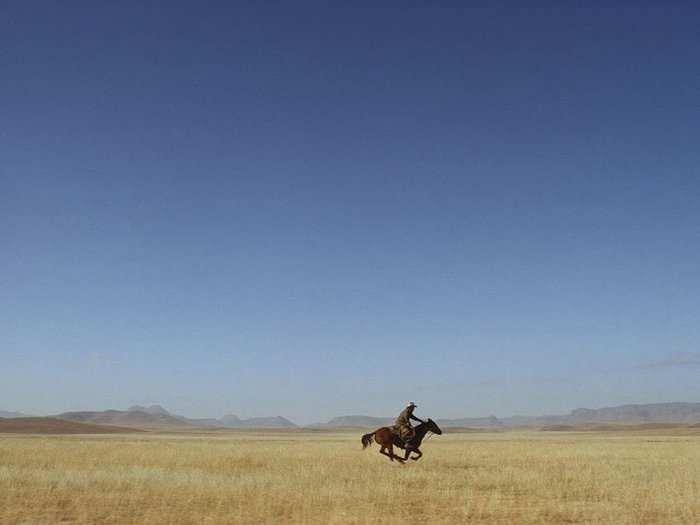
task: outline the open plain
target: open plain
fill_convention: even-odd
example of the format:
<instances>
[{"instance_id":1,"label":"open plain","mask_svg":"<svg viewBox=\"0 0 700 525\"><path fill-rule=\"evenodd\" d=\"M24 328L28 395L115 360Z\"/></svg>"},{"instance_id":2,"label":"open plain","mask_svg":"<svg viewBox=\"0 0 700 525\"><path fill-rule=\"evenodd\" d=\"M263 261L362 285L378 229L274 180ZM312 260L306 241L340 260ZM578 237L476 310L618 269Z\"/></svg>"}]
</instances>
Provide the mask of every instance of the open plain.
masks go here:
<instances>
[{"instance_id":1,"label":"open plain","mask_svg":"<svg viewBox=\"0 0 700 525\"><path fill-rule=\"evenodd\" d=\"M395 523L562 524L694 524L700 522L700 433L692 429L653 429L618 432L550 432L450 433L434 437L423 445L424 458L418 462L392 463L377 453L376 445L362 452L358 432L237 432L193 434L35 435L0 435L0 522L6 524L100 523L115 524L138 523L296 523L363 524Z\"/></svg>"}]
</instances>

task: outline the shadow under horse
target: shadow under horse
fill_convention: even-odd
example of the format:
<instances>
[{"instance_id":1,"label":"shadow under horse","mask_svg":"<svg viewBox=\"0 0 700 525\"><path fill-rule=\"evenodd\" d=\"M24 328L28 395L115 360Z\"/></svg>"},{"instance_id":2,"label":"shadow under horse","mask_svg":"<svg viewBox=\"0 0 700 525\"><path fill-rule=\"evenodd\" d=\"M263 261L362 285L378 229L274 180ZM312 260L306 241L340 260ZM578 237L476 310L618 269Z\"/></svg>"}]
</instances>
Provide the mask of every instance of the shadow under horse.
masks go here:
<instances>
[{"instance_id":1,"label":"shadow under horse","mask_svg":"<svg viewBox=\"0 0 700 525\"><path fill-rule=\"evenodd\" d=\"M396 459L403 463L408 459L412 452L416 452L417 456L411 456L411 460L418 460L423 455L419 448L428 431L441 436L442 431L439 427L430 417L428 420L414 427L415 432L415 436L412 440L409 448L406 447L402 439L392 431L390 427L382 427L371 433L366 434L362 436L361 441L364 450L374 441L380 446L380 453L386 455L392 461ZM405 454L403 458L394 453L394 447L401 449L405 449Z\"/></svg>"}]
</instances>

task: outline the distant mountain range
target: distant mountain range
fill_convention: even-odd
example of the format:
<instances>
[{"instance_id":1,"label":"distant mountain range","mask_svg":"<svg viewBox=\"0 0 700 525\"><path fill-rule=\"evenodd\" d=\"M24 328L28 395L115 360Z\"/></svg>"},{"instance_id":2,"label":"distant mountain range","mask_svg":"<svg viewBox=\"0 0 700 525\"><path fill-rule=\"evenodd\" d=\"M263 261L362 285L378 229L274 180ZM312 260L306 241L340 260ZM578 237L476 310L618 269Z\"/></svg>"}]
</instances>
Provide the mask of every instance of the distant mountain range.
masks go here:
<instances>
[{"instance_id":1,"label":"distant mountain range","mask_svg":"<svg viewBox=\"0 0 700 525\"><path fill-rule=\"evenodd\" d=\"M350 416L342 416L331 419L328 423L317 425L315 426L335 428L351 427L374 428L393 425L395 417L376 417L360 415L352 415ZM446 428L460 427L497 429L506 427L502 421L493 416L487 417L466 418L448 419L435 419L439 426Z\"/></svg>"},{"instance_id":2,"label":"distant mountain range","mask_svg":"<svg viewBox=\"0 0 700 525\"><path fill-rule=\"evenodd\" d=\"M594 409L578 408L565 415L519 416L500 418L493 416L436 420L441 427L448 428L503 429L528 427L533 428L594 425L599 424L687 424L691 425L700 424L700 403L679 402L675 403L634 404ZM234 429L285 429L298 428L293 422L281 416L242 419L231 414L218 418L189 418L171 413L160 405L142 406L135 405L126 410L84 411L63 413L52 417L85 424L118 426L128 428L159 429L225 428ZM377 417L361 415L351 415L334 418L327 422L311 426L318 428L374 428L393 424L394 417ZM28 416L19 412L0 411L0 418L10 419Z\"/></svg>"},{"instance_id":3,"label":"distant mountain range","mask_svg":"<svg viewBox=\"0 0 700 525\"><path fill-rule=\"evenodd\" d=\"M20 412L16 412L6 411L0 410L0 418L18 418L31 417L28 415Z\"/></svg>"},{"instance_id":4,"label":"distant mountain range","mask_svg":"<svg viewBox=\"0 0 700 525\"><path fill-rule=\"evenodd\" d=\"M59 414L55 417L65 420L103 425L114 425L124 427L162 429L170 428L175 429L196 427L205 428L296 428L295 424L281 416L241 419L235 415L226 415L219 419L207 418L189 418L171 413L158 404L147 407L135 405L124 411L117 410L66 412Z\"/></svg>"},{"instance_id":5,"label":"distant mountain range","mask_svg":"<svg viewBox=\"0 0 700 525\"><path fill-rule=\"evenodd\" d=\"M128 428L110 425L101 425L89 424L61 419L48 417L14 417L12 418L0 418L0 433L20 433L43 434L101 434L140 432L143 430L132 428Z\"/></svg>"},{"instance_id":6,"label":"distant mountain range","mask_svg":"<svg viewBox=\"0 0 700 525\"><path fill-rule=\"evenodd\" d=\"M674 403L642 404L630 404L596 409L578 408L565 415L539 416L530 417L524 416L515 416L501 420L506 427L525 426L570 425L603 424L651 424L656 423L667 424L671 423L686 424L695 424L700 423L700 403L676 402Z\"/></svg>"},{"instance_id":7,"label":"distant mountain range","mask_svg":"<svg viewBox=\"0 0 700 525\"><path fill-rule=\"evenodd\" d=\"M352 415L333 418L329 422L317 426L338 428L343 427L370 427L374 428L393 425L395 417L377 417L358 415ZM442 427L460 427L483 428L501 428L504 426L500 420L493 416L488 417L449 419L437 419L436 422Z\"/></svg>"},{"instance_id":8,"label":"distant mountain range","mask_svg":"<svg viewBox=\"0 0 700 525\"><path fill-rule=\"evenodd\" d=\"M126 411L131 412L143 412L147 414L154 415L164 415L166 416L173 415L160 405L152 405L147 407L138 405L133 405Z\"/></svg>"},{"instance_id":9,"label":"distant mountain range","mask_svg":"<svg viewBox=\"0 0 700 525\"><path fill-rule=\"evenodd\" d=\"M678 403L634 404L594 409L578 408L565 415L521 416L498 418L494 416L475 418L436 419L437 424L445 428L464 427L490 429L504 429L520 427L540 427L562 425L572 426L594 424L644 424L661 423L696 424L700 423L700 403ZM393 418L354 415L334 418L327 423L318 426L335 428L342 427L360 427L373 428L393 424Z\"/></svg>"},{"instance_id":10,"label":"distant mountain range","mask_svg":"<svg viewBox=\"0 0 700 525\"><path fill-rule=\"evenodd\" d=\"M234 415L226 415L219 420L222 425L228 428L295 428L298 426L282 416L264 417L257 417L245 419L241 419Z\"/></svg>"},{"instance_id":11,"label":"distant mountain range","mask_svg":"<svg viewBox=\"0 0 700 525\"><path fill-rule=\"evenodd\" d=\"M178 418L169 414L151 414L144 412L136 411L105 410L107 411L85 411L67 412L59 414L53 417L65 420L83 423L102 425L111 425L123 427L158 429L185 427L192 426Z\"/></svg>"}]
</instances>

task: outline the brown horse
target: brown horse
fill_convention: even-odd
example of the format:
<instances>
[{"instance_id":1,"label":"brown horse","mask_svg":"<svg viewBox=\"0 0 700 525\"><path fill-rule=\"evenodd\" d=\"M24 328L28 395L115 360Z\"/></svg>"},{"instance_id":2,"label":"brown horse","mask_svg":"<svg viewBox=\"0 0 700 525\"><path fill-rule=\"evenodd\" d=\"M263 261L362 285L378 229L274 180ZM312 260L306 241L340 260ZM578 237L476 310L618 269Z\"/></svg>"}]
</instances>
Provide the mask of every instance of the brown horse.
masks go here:
<instances>
[{"instance_id":1,"label":"brown horse","mask_svg":"<svg viewBox=\"0 0 700 525\"><path fill-rule=\"evenodd\" d=\"M419 449L423 439L429 431L439 435L443 432L431 418L426 421L414 427L415 432L415 436L411 441L411 447L407 449L401 439L388 427L382 427L371 433L362 436L361 441L364 449L371 445L373 440L382 447L379 452L389 457L390 461L398 460L403 463L409 458L412 451L418 455L410 458L415 461L422 457L422 453ZM406 450L403 458L394 454L393 450L394 446Z\"/></svg>"}]
</instances>

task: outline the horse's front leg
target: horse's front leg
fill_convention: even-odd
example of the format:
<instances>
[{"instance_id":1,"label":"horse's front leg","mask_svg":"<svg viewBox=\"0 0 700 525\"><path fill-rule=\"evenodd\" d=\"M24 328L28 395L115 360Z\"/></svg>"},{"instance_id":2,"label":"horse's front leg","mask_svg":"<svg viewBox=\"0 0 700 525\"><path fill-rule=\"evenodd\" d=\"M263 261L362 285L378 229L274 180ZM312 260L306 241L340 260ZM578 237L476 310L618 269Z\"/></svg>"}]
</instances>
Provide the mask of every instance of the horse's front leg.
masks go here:
<instances>
[{"instance_id":1,"label":"horse's front leg","mask_svg":"<svg viewBox=\"0 0 700 525\"><path fill-rule=\"evenodd\" d=\"M412 452L414 452L419 455L410 458L413 460L419 460L422 456L423 455L421 451L417 448L415 449L413 449ZM408 450L407 452L407 458L408 456Z\"/></svg>"}]
</instances>

